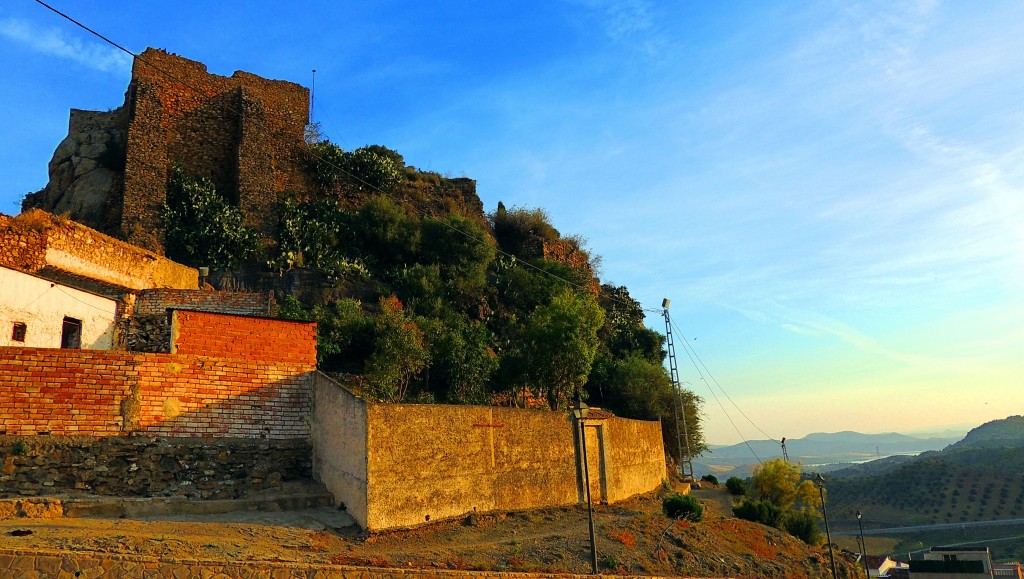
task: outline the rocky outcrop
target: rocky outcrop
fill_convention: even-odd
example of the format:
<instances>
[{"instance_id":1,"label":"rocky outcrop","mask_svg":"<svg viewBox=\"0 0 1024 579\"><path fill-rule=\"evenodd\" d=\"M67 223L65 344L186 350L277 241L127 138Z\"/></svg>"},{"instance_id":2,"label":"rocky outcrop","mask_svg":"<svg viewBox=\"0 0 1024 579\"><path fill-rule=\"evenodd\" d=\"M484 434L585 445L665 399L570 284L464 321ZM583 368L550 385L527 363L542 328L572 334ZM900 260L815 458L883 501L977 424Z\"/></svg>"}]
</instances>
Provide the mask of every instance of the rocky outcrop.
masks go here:
<instances>
[{"instance_id":1,"label":"rocky outcrop","mask_svg":"<svg viewBox=\"0 0 1024 579\"><path fill-rule=\"evenodd\" d=\"M43 190L27 195L21 209L40 208L53 213L60 214L108 233L115 231L124 181L125 149L127 134L127 116L123 107L109 112L100 112L71 110L68 136L60 143L48 165L50 180Z\"/></svg>"}]
</instances>

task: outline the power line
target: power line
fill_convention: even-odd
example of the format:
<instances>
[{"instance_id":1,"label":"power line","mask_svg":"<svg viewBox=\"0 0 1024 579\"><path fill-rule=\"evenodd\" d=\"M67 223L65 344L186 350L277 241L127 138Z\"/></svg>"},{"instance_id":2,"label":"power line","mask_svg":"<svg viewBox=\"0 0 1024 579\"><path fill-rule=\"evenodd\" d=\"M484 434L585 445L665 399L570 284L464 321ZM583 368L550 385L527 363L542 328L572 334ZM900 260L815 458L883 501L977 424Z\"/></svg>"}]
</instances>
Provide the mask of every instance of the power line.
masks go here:
<instances>
[{"instance_id":1,"label":"power line","mask_svg":"<svg viewBox=\"0 0 1024 579\"><path fill-rule=\"evenodd\" d=\"M113 46L126 53L177 83L202 95L203 91L148 61L144 57L129 50L63 12L47 4L41 0L34 0L39 4ZM503 251L500 247L496 247L496 253L511 259L514 264L521 265L580 290L586 291L590 288L586 285L577 283L547 271L529 262L518 260L514 254ZM328 158L321 155L317 158L362 185L400 204L402 200L388 192L383 191L377 186L346 170ZM448 223L439 221L443 227L459 234L472 241L480 243L487 243L486 239L479 238ZM429 212L425 209L417 208L415 200L408 200L405 205L422 217L430 217ZM609 300L629 307L635 305L608 295ZM241 111L233 108L229 105L226 109L240 115ZM641 308L647 312L658 312L660 311L648 308ZM313 155L318 154L313 150Z\"/></svg>"},{"instance_id":2,"label":"power line","mask_svg":"<svg viewBox=\"0 0 1024 579\"><path fill-rule=\"evenodd\" d=\"M701 379L705 383L716 402L720 407L730 423L748 449L758 462L763 465L763 462L744 436L727 411L715 392L707 382L703 374L691 354L691 348L684 347L684 350ZM685 335L681 332L673 320L672 324L683 338L683 342L686 342Z\"/></svg>"},{"instance_id":3,"label":"power line","mask_svg":"<svg viewBox=\"0 0 1024 579\"><path fill-rule=\"evenodd\" d=\"M693 355L718 387L719 389L747 421L766 437L776 443L781 444L780 440L776 439L767 433L749 418L749 417L742 409L728 394L713 375L696 352L685 338L685 334L677 327L678 331L684 338L684 347L692 351Z\"/></svg>"}]
</instances>

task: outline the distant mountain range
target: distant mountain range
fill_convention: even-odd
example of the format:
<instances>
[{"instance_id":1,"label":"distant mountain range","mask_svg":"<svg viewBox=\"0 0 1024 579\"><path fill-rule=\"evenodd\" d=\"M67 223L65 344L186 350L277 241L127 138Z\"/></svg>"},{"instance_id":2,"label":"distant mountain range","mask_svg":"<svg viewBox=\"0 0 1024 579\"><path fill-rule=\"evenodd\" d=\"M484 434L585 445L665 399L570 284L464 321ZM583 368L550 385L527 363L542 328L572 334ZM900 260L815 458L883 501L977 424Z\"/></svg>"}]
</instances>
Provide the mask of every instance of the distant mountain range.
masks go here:
<instances>
[{"instance_id":1,"label":"distant mountain range","mask_svg":"<svg viewBox=\"0 0 1024 579\"><path fill-rule=\"evenodd\" d=\"M923 452L938 450L958 441L960 437L947 437L925 438L896 433L866 434L850 431L833 433L812 433L802 438L786 440L786 448L790 460L818 470L827 471L894 455L915 455ZM768 440L758 440L734 445L713 447L711 451L694 461L695 474L699 477L704 474L714 474L719 478L731 476L748 477L760 461L783 456L780 442Z\"/></svg>"}]
</instances>

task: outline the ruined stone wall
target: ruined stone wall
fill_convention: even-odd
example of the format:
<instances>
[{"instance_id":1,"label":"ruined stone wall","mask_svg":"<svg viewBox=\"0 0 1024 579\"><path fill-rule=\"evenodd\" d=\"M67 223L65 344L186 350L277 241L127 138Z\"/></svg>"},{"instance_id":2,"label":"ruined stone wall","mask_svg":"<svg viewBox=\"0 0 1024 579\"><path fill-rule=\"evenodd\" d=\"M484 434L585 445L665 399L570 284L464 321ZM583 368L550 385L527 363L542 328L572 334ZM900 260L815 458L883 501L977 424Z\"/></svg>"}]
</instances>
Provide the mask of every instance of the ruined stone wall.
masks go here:
<instances>
[{"instance_id":1,"label":"ruined stone wall","mask_svg":"<svg viewBox=\"0 0 1024 579\"><path fill-rule=\"evenodd\" d=\"M316 323L252 317L224 315L182 310L172 310L171 321L171 352L177 354L192 354L267 363L285 363L295 365L310 372L316 370Z\"/></svg>"},{"instance_id":2,"label":"ruined stone wall","mask_svg":"<svg viewBox=\"0 0 1024 579\"><path fill-rule=\"evenodd\" d=\"M45 249L46 239L42 228L29 227L25 222L0 213L0 266L22 271L34 272L42 268L45 264Z\"/></svg>"},{"instance_id":3,"label":"ruined stone wall","mask_svg":"<svg viewBox=\"0 0 1024 579\"><path fill-rule=\"evenodd\" d=\"M14 218L0 216L0 265L32 273L52 269L128 289L168 288L191 289L198 287L198 271L145 250L116 239L78 223L38 210L30 210Z\"/></svg>"},{"instance_id":4,"label":"ruined stone wall","mask_svg":"<svg viewBox=\"0 0 1024 579\"><path fill-rule=\"evenodd\" d=\"M0 347L0 430L6 434L33 435L43 433L59 435L117 436L135 433L157 436L197 436L285 439L309 437L308 418L311 408L309 364L258 362L193 355L175 355L12 347Z\"/></svg>"},{"instance_id":5,"label":"ruined stone wall","mask_svg":"<svg viewBox=\"0 0 1024 579\"><path fill-rule=\"evenodd\" d=\"M153 289L139 292L134 311L135 315L165 315L168 309L183 309L192 311L251 316L276 316L278 304L271 293L256 293L200 290Z\"/></svg>"},{"instance_id":6,"label":"ruined stone wall","mask_svg":"<svg viewBox=\"0 0 1024 579\"><path fill-rule=\"evenodd\" d=\"M311 476L310 448L307 440L260 440L220 438L158 438L145 436L105 438L86 436L8 436L0 436L0 450L5 458L0 479L0 495L28 496L75 492L111 496L178 496L193 499L228 499L241 497L251 490L281 487L282 483L293 480L309 480Z\"/></svg>"},{"instance_id":7,"label":"ruined stone wall","mask_svg":"<svg viewBox=\"0 0 1024 579\"><path fill-rule=\"evenodd\" d=\"M122 233L132 242L151 248L157 247L160 241L153 233L159 231L158 211L165 198L168 169L172 163L180 163L187 175L210 178L217 186L219 191L235 201L246 214L247 224L270 236L276 228L275 204L278 193L288 190L305 190L306 185L301 158L304 128L308 121L308 90L294 83L270 80L239 71L228 77L209 74L205 65L160 50L148 49L135 60L129 98L132 112L128 131L122 223Z\"/></svg>"}]
</instances>

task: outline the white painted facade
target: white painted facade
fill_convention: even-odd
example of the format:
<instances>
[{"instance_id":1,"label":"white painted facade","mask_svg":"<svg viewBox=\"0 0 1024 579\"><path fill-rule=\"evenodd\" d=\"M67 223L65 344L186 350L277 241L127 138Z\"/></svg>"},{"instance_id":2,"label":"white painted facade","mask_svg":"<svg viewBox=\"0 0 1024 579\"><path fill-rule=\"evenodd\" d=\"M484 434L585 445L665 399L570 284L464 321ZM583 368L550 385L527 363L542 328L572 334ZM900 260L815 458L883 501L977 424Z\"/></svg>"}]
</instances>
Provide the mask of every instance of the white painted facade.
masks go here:
<instances>
[{"instance_id":1,"label":"white painted facade","mask_svg":"<svg viewBox=\"0 0 1024 579\"><path fill-rule=\"evenodd\" d=\"M0 346L11 346L61 348L66 319L81 323L80 346L84 349L112 349L117 304L115 300L89 293L18 271L0 267ZM24 324L24 341L16 340L16 324Z\"/></svg>"}]
</instances>

